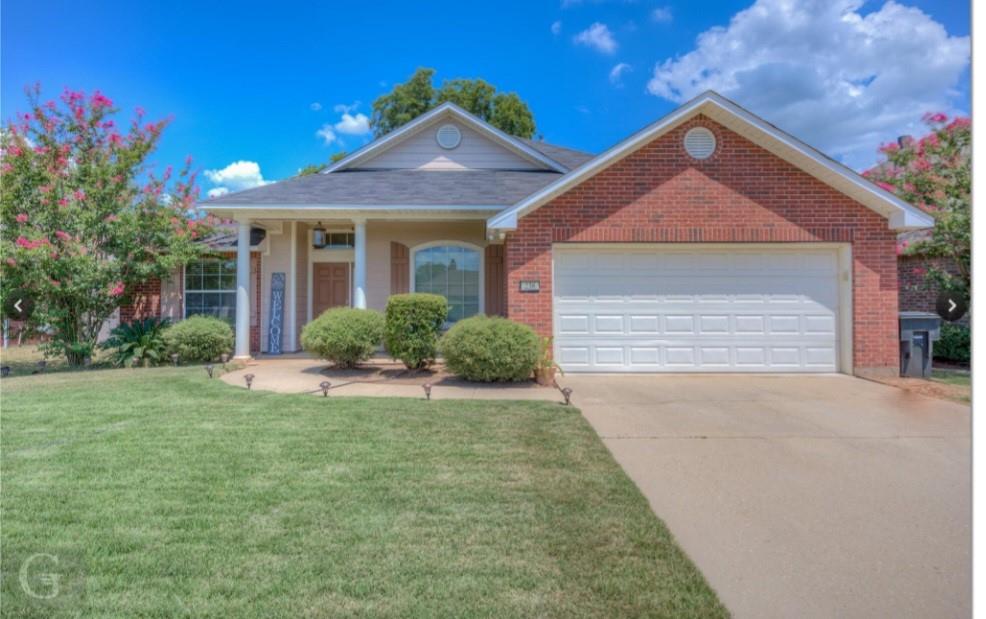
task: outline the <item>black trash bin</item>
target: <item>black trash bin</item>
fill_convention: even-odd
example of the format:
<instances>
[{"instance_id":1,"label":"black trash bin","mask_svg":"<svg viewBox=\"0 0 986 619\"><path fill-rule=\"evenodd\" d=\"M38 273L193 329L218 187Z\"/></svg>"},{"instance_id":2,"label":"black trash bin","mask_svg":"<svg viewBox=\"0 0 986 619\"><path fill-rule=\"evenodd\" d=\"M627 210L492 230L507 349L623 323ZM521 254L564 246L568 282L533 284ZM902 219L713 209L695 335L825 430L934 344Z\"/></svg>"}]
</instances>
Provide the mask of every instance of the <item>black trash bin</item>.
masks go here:
<instances>
[{"instance_id":1,"label":"black trash bin","mask_svg":"<svg viewBox=\"0 0 986 619\"><path fill-rule=\"evenodd\" d=\"M940 339L940 331L941 319L937 314L925 312L900 312L899 316L900 346L900 376L921 377L929 377L931 373L933 353L933 342Z\"/></svg>"}]
</instances>

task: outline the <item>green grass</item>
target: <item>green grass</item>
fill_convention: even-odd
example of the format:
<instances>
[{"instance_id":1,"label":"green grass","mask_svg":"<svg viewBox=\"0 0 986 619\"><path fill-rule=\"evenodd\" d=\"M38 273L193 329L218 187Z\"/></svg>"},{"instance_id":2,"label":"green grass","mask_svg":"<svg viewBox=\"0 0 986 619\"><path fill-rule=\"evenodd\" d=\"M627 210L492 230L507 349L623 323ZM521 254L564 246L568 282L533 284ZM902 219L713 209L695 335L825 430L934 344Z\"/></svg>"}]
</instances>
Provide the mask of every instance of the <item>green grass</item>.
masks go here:
<instances>
[{"instance_id":1,"label":"green grass","mask_svg":"<svg viewBox=\"0 0 986 619\"><path fill-rule=\"evenodd\" d=\"M355 399L250 392L207 379L201 367L66 373L8 379L2 381L2 614L11 617L85 616L126 617L719 617L728 613L575 408L548 403ZM40 572L59 573L59 595L47 601L27 597L18 578L25 559L38 552L51 554L28 563L25 578L34 592L50 592Z\"/></svg>"},{"instance_id":2,"label":"green grass","mask_svg":"<svg viewBox=\"0 0 986 619\"><path fill-rule=\"evenodd\" d=\"M939 382L952 385L971 387L971 373L966 371L946 370L933 369L932 372L932 379Z\"/></svg>"}]
</instances>

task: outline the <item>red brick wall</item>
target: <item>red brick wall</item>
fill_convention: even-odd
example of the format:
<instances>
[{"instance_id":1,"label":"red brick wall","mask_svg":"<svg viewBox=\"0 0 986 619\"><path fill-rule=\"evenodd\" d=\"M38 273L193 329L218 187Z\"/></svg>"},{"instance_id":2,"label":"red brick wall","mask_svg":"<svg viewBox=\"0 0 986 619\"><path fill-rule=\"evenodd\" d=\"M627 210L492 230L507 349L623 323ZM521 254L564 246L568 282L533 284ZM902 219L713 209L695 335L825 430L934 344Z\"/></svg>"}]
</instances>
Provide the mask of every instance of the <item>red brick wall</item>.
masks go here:
<instances>
[{"instance_id":1,"label":"red brick wall","mask_svg":"<svg viewBox=\"0 0 986 619\"><path fill-rule=\"evenodd\" d=\"M149 317L161 317L161 301L162 289L160 280L152 279L140 284L134 291L131 303L120 308L120 322L124 323ZM254 280L254 298L251 302L250 347L252 352L260 352L261 298L261 254L257 252L251 252L251 275ZM182 306L179 311L179 316L184 316L184 287L183 274L181 274L182 288ZM221 254L228 258L235 258L235 253Z\"/></svg>"},{"instance_id":2,"label":"red brick wall","mask_svg":"<svg viewBox=\"0 0 986 619\"><path fill-rule=\"evenodd\" d=\"M851 242L853 251L854 364L857 370L895 371L898 365L896 235L887 228L887 220L749 141L700 115L520 219L517 230L507 238L508 304L510 317L529 324L544 336L552 333L551 243L558 242L650 242L673 243L706 242ZM681 147L683 133L697 125L707 126L717 137L717 152L704 162L691 159ZM519 293L519 280L540 279L540 293Z\"/></svg>"},{"instance_id":3,"label":"red brick wall","mask_svg":"<svg viewBox=\"0 0 986 619\"><path fill-rule=\"evenodd\" d=\"M942 258L928 258L917 255L902 255L898 257L899 301L901 311L917 311L934 312L939 292L939 287L926 288L926 273L931 266L958 275L958 270L955 264Z\"/></svg>"},{"instance_id":4,"label":"red brick wall","mask_svg":"<svg viewBox=\"0 0 986 619\"><path fill-rule=\"evenodd\" d=\"M161 314L161 280L154 278L140 283L135 289L131 290L130 302L120 308L120 323L126 323L151 317L158 318Z\"/></svg>"}]
</instances>

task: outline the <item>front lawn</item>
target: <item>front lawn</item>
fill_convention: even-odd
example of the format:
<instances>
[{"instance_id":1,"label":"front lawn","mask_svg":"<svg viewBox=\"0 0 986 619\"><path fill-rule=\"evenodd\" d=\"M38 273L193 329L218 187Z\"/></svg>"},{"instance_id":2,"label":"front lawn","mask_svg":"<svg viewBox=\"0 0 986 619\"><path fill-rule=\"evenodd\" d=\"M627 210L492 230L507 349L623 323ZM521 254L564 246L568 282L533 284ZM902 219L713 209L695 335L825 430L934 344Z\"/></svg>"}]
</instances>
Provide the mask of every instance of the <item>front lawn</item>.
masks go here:
<instances>
[{"instance_id":1,"label":"front lawn","mask_svg":"<svg viewBox=\"0 0 986 619\"><path fill-rule=\"evenodd\" d=\"M327 398L250 392L207 379L201 367L65 373L2 380L2 614L11 617L83 616L228 617L719 617L727 612L575 408L550 403ZM50 601L25 595L21 580L38 595L59 592ZM59 574L57 582L42 579L45 572Z\"/></svg>"}]
</instances>

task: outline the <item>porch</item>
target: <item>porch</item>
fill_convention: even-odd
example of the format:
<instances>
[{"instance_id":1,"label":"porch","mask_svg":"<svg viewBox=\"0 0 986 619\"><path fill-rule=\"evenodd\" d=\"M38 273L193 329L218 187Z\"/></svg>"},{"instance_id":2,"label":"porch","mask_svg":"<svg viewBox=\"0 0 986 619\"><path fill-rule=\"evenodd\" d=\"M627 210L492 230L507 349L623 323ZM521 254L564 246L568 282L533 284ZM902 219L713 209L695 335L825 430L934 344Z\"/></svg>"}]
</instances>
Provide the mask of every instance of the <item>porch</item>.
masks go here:
<instances>
[{"instance_id":1,"label":"porch","mask_svg":"<svg viewBox=\"0 0 986 619\"><path fill-rule=\"evenodd\" d=\"M441 294L450 300L450 321L481 313L506 315L506 298L503 244L487 240L484 213L477 213L478 217L455 220L375 220L364 218L337 218L257 219L237 218L235 312L235 357L246 360L252 353L300 352L300 336L303 326L328 309L338 306L384 310L390 295L415 291ZM263 229L263 240L251 246L251 230ZM187 298L187 280L182 293Z\"/></svg>"}]
</instances>

